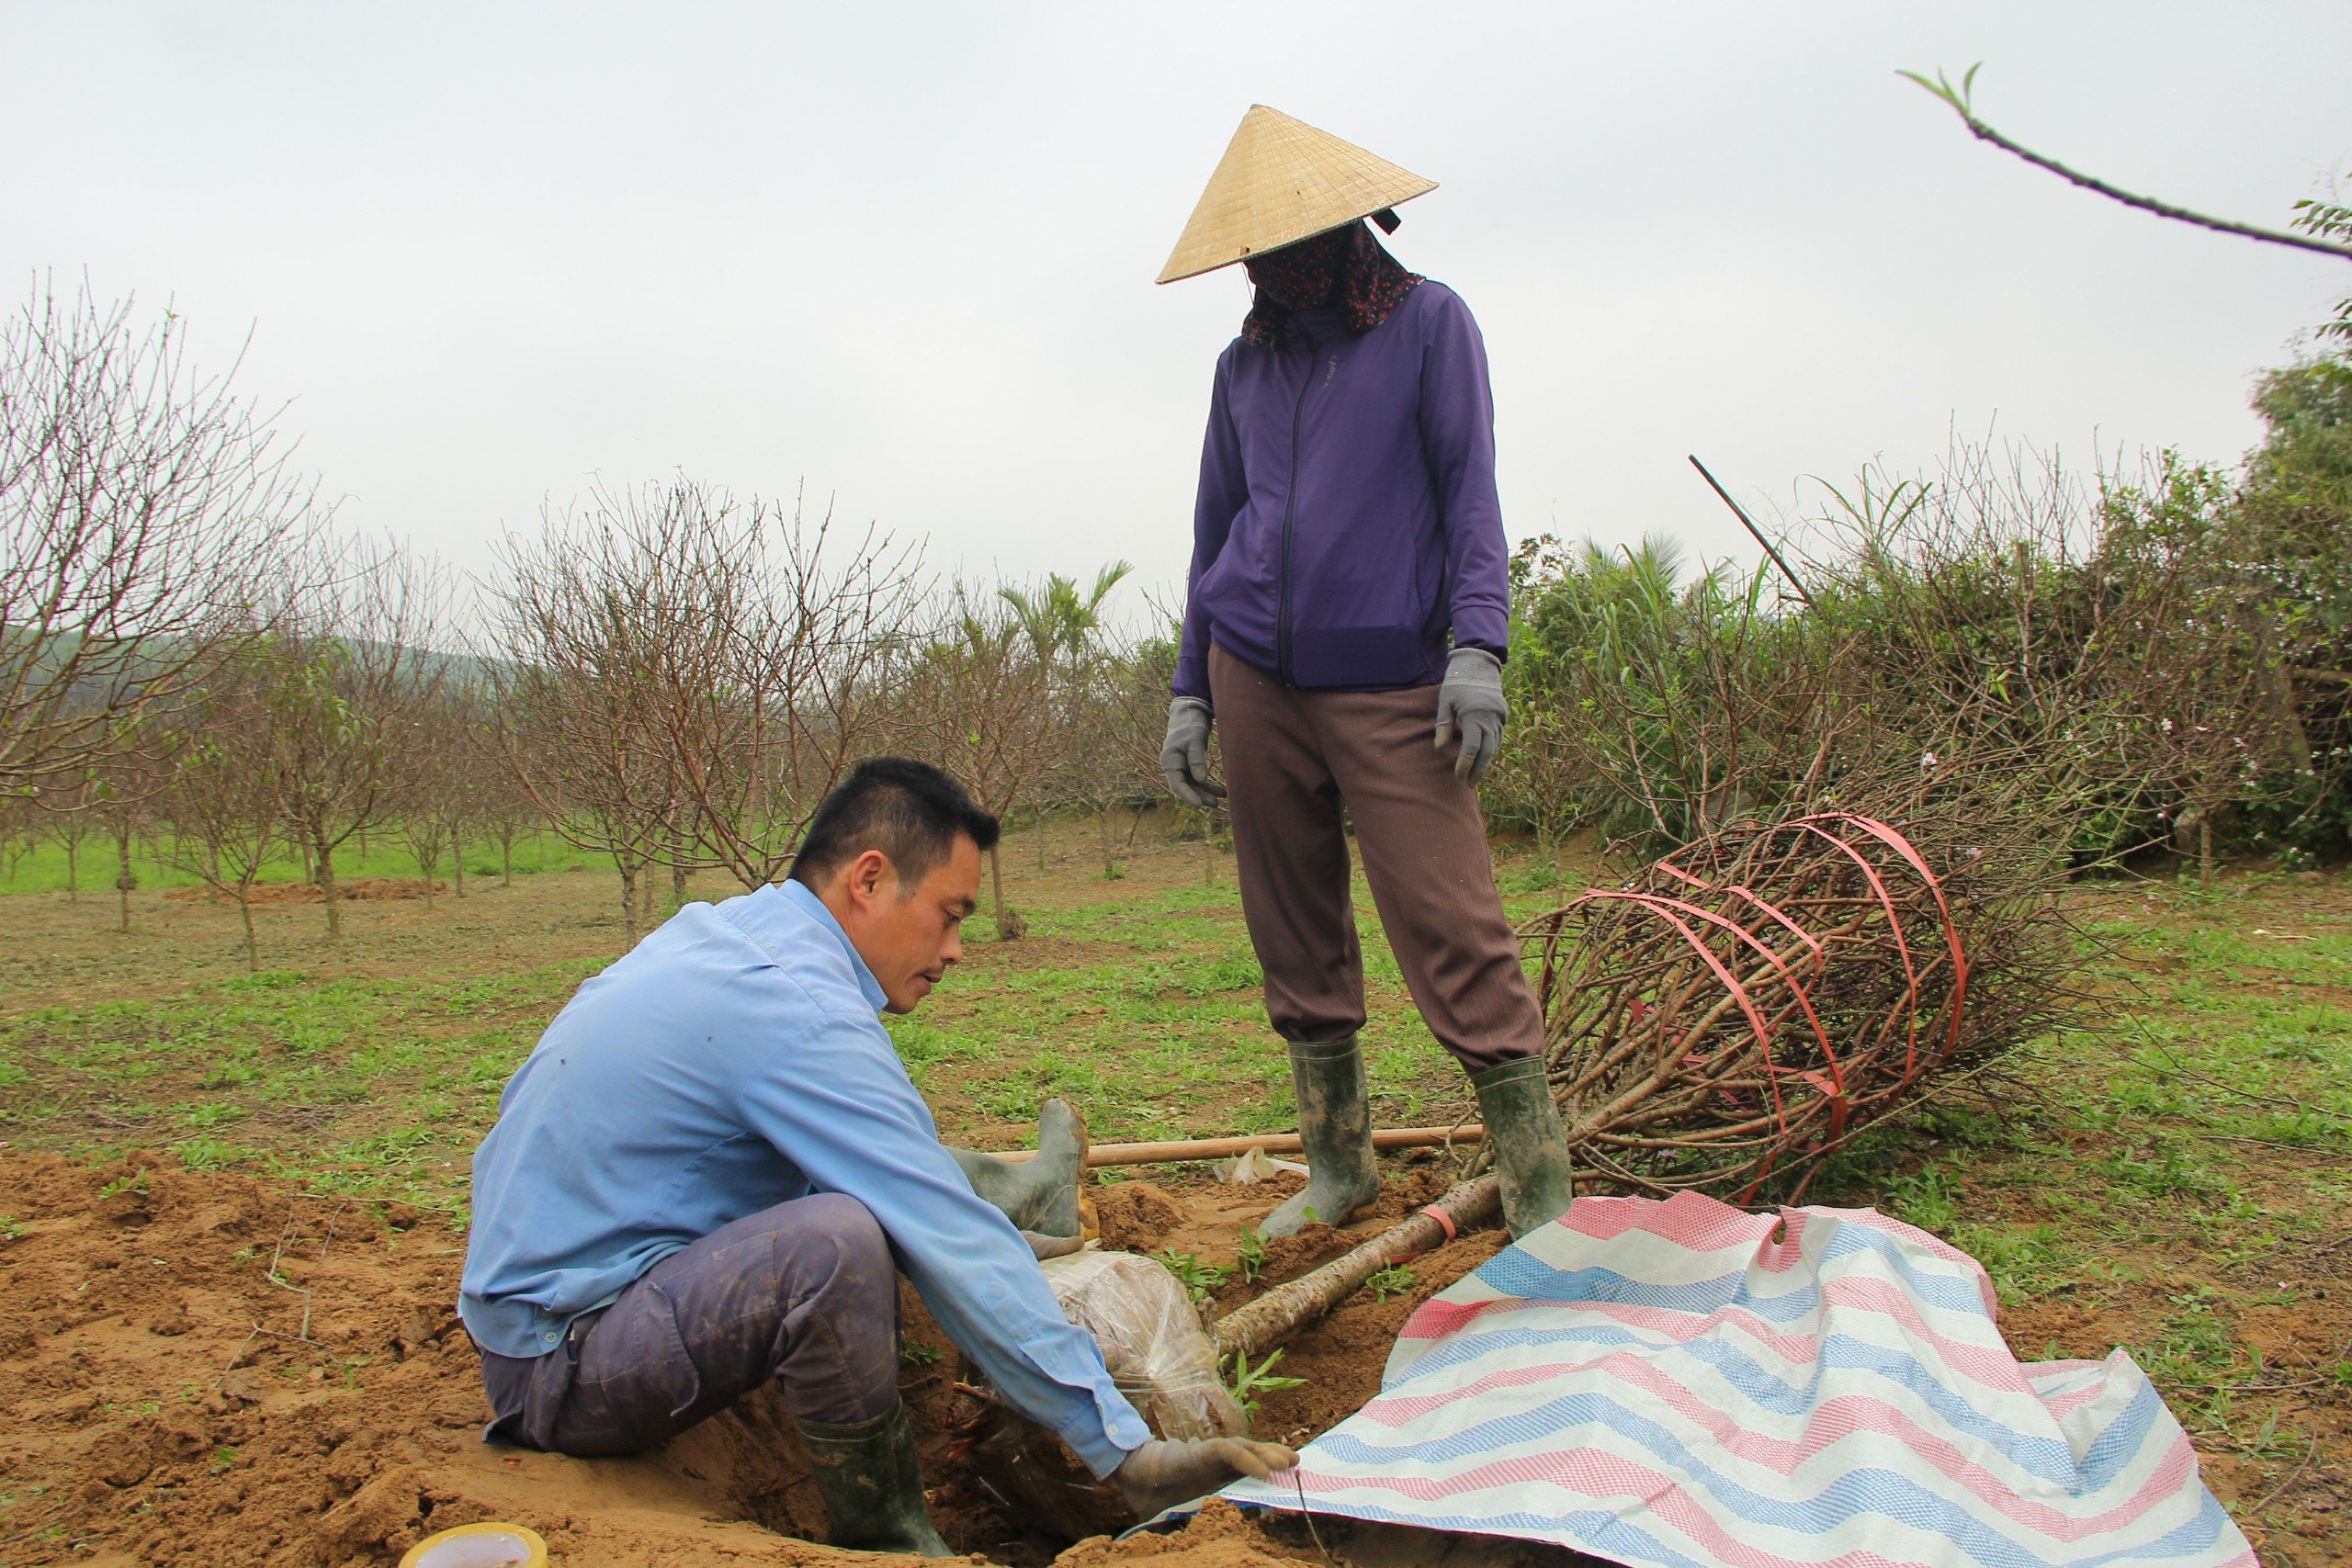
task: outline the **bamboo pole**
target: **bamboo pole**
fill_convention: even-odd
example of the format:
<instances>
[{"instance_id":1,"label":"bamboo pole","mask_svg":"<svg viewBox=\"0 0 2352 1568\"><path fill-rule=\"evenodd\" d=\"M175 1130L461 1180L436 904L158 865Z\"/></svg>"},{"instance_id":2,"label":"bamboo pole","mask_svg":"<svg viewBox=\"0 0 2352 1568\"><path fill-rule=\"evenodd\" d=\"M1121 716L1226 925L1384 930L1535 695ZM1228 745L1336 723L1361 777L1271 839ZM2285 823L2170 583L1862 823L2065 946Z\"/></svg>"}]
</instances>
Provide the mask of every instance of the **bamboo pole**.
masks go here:
<instances>
[{"instance_id":1,"label":"bamboo pole","mask_svg":"<svg viewBox=\"0 0 2352 1568\"><path fill-rule=\"evenodd\" d=\"M1270 1291L1217 1321L1212 1333L1219 1359L1239 1352L1253 1358L1329 1313L1362 1287L1373 1273L1442 1246L1459 1232L1480 1227L1495 1218L1499 1209L1499 1179L1490 1175L1456 1186L1435 1202L1330 1263ZM1446 1219L1436 1218L1431 1210L1442 1212Z\"/></svg>"},{"instance_id":2,"label":"bamboo pole","mask_svg":"<svg viewBox=\"0 0 2352 1568\"><path fill-rule=\"evenodd\" d=\"M1301 1135L1291 1133L1204 1139L1092 1145L1084 1162L1088 1168L1218 1159L1245 1154L1258 1148L1272 1156L1303 1153ZM1483 1124L1470 1123L1453 1126L1375 1130L1371 1136L1375 1151L1385 1151L1476 1143L1483 1139ZM992 1157L1014 1163L1035 1158L1035 1150L998 1152Z\"/></svg>"}]
</instances>

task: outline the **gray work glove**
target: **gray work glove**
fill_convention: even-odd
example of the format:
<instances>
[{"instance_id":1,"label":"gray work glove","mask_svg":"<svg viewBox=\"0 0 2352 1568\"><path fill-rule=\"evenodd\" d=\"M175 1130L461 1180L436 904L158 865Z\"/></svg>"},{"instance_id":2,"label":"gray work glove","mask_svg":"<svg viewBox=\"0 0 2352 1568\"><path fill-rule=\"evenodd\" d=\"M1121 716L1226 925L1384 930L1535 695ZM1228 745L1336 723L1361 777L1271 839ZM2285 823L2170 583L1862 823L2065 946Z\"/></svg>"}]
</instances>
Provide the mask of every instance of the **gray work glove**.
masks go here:
<instances>
[{"instance_id":1,"label":"gray work glove","mask_svg":"<svg viewBox=\"0 0 2352 1568\"><path fill-rule=\"evenodd\" d=\"M1185 1440L1154 1439L1131 1451L1112 1476L1139 1517L1148 1519L1164 1509L1216 1491L1243 1474L1262 1480L1296 1466L1298 1456L1292 1449L1276 1444L1242 1438L1220 1438Z\"/></svg>"},{"instance_id":2,"label":"gray work glove","mask_svg":"<svg viewBox=\"0 0 2352 1568\"><path fill-rule=\"evenodd\" d=\"M1063 1236L1054 1236L1023 1229L1019 1234L1030 1247L1035 1258L1039 1261L1077 1253L1083 1249L1086 1240L1083 1234Z\"/></svg>"},{"instance_id":3,"label":"gray work glove","mask_svg":"<svg viewBox=\"0 0 2352 1568\"><path fill-rule=\"evenodd\" d=\"M1170 702L1166 737L1159 759L1170 792L1182 803L1201 809L1208 809L1227 792L1208 779L1207 746L1213 722L1213 710L1208 703L1197 697L1179 696Z\"/></svg>"},{"instance_id":4,"label":"gray work glove","mask_svg":"<svg viewBox=\"0 0 2352 1568\"><path fill-rule=\"evenodd\" d=\"M1476 648L1457 648L1452 651L1439 695L1434 744L1441 750L1458 739L1461 746L1454 768L1455 775L1476 787L1488 771L1498 750L1508 710L1502 686L1500 660L1492 654Z\"/></svg>"}]
</instances>

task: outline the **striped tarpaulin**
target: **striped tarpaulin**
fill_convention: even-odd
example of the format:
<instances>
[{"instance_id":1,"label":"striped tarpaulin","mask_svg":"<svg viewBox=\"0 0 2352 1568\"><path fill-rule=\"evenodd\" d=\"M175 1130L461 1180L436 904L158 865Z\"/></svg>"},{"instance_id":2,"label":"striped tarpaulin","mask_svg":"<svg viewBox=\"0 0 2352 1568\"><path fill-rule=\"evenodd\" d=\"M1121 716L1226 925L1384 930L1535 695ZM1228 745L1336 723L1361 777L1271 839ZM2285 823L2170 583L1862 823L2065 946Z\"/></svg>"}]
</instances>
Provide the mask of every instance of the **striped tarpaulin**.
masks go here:
<instances>
[{"instance_id":1,"label":"striped tarpaulin","mask_svg":"<svg viewBox=\"0 0 2352 1568\"><path fill-rule=\"evenodd\" d=\"M1990 1280L1973 1258L1919 1230L1866 1210L1800 1208L1754 1214L1687 1192L1666 1201L1590 1197L1423 1305L1404 1327L1373 1402L1304 1450L1300 1470L1272 1483L1243 1481L1224 1495L1239 1503L1559 1543L1628 1564L1747 1568L2162 1564L2188 1568L2256 1563L2247 1542L2202 1483L2189 1440L2139 1368L2120 1348L2102 1361L2017 1362L1997 1333Z\"/></svg>"}]
</instances>

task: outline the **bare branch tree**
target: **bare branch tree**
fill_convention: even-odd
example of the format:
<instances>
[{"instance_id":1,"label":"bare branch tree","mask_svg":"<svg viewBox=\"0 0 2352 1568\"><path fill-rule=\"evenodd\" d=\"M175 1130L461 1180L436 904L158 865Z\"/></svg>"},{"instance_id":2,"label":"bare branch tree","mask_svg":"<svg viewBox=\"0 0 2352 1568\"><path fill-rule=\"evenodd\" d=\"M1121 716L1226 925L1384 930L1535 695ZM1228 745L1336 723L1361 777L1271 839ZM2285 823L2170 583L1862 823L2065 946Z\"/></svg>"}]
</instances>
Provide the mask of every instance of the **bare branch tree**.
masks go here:
<instances>
[{"instance_id":1,"label":"bare branch tree","mask_svg":"<svg viewBox=\"0 0 2352 1568\"><path fill-rule=\"evenodd\" d=\"M507 758L530 795L572 841L614 854L624 886L624 931L631 943L651 901L638 878L650 863L673 867L673 897L684 896L684 874L701 864L722 867L751 889L780 875L823 794L883 736L890 676L912 604L913 553L870 528L843 543L831 522L733 497L684 478L634 491L596 490L581 507L546 513L537 540L507 539L491 597L496 607Z\"/></svg>"},{"instance_id":2,"label":"bare branch tree","mask_svg":"<svg viewBox=\"0 0 2352 1568\"><path fill-rule=\"evenodd\" d=\"M325 899L329 941L339 941L341 931L335 852L355 836L388 818L399 803L397 787L409 750L422 739L422 723L445 681L448 658L437 646L445 637L449 581L444 568L388 544L357 545L342 552L304 610L300 626L284 637L293 673L276 688L288 783L288 813L295 833L310 852L313 874Z\"/></svg>"},{"instance_id":3,"label":"bare branch tree","mask_svg":"<svg viewBox=\"0 0 2352 1568\"><path fill-rule=\"evenodd\" d=\"M917 647L904 678L899 723L912 747L958 778L983 807L1002 819L1024 801L1052 761L1055 732L1049 702L1050 671L1011 605L1002 598L957 583L938 607L935 627ZM1000 939L1010 940L1021 934L1021 921L1005 905L999 848L989 851L994 916Z\"/></svg>"},{"instance_id":4,"label":"bare branch tree","mask_svg":"<svg viewBox=\"0 0 2352 1568\"><path fill-rule=\"evenodd\" d=\"M167 309L159 321L140 323L129 301L102 305L85 288L64 299L44 284L0 329L0 789L37 790L78 774L130 736L125 726L148 708L202 683L255 631L253 605L266 600L288 554L310 534L318 514L310 483L290 469L274 419L232 391L233 370L208 378L186 363L183 323Z\"/></svg>"},{"instance_id":5,"label":"bare branch tree","mask_svg":"<svg viewBox=\"0 0 2352 1568\"><path fill-rule=\"evenodd\" d=\"M186 736L170 782L160 796L160 809L170 834L166 857L238 905L249 969L258 969L257 940L251 906L253 887L262 873L288 845L288 774L282 720L290 708L281 686L305 675L282 648L256 643L235 663L217 671L203 691L179 706L174 716Z\"/></svg>"}]
</instances>

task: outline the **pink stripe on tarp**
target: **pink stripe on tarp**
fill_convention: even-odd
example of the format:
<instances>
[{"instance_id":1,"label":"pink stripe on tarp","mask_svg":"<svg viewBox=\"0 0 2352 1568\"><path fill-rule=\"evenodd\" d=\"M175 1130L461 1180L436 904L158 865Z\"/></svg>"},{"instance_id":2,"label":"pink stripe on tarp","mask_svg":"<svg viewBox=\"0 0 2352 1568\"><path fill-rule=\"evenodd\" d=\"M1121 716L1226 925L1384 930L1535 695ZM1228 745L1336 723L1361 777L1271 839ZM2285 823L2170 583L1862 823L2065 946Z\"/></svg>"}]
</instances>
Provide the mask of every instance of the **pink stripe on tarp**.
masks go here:
<instances>
[{"instance_id":1,"label":"pink stripe on tarp","mask_svg":"<svg viewBox=\"0 0 2352 1568\"><path fill-rule=\"evenodd\" d=\"M1595 1196L1577 1198L1560 1223L1577 1234L1606 1241L1630 1231L1644 1231L1693 1251L1716 1251L1734 1245L1756 1246L1781 1222L1775 1215L1752 1213L1687 1190L1662 1201L1628 1197Z\"/></svg>"},{"instance_id":2,"label":"pink stripe on tarp","mask_svg":"<svg viewBox=\"0 0 2352 1568\"><path fill-rule=\"evenodd\" d=\"M1401 1338L1430 1340L1458 1333L1479 1317L1525 1312L1538 1315L1568 1312L1655 1333L1678 1346L1710 1337L1717 1329L1737 1329L1787 1362L1808 1365L1819 1362L1822 1331L1790 1331L1735 1302L1703 1314L1641 1304L1589 1300L1569 1303L1508 1298L1436 1314L1434 1300L1417 1312ZM1894 1322L1910 1340L1933 1348L1940 1366L1997 1393L2035 1396L2006 1346L1972 1344L1939 1333L1928 1325L1906 1295L1883 1280L1823 1280L1823 1314L1871 1314ZM1483 1332L1496 1332L1500 1325L1481 1325Z\"/></svg>"},{"instance_id":3,"label":"pink stripe on tarp","mask_svg":"<svg viewBox=\"0 0 2352 1568\"><path fill-rule=\"evenodd\" d=\"M2099 1516L2080 1519L2014 1491L2017 1483L1976 1462L1968 1450L1917 1423L1908 1413L1890 1402L1857 1395L1835 1397L1810 1411L1801 1441L1779 1438L1744 1427L1733 1413L1708 1404L1704 1396L1637 1354L1617 1350L1586 1361L1510 1369L1463 1384L1442 1395L1378 1395L1360 1412L1363 1418L1393 1429L1461 1399L1578 1374L1606 1373L1611 1380L1652 1398L1706 1430L1722 1450L1757 1467L1792 1480L1798 1468L1849 1436L1876 1434L1894 1439L1935 1472L1963 1482L1976 1497L2020 1525L2065 1540L2130 1522L2151 1510L2161 1498L2151 1495L2177 1493L2197 1469L2194 1450L2183 1433L2131 1497Z\"/></svg>"},{"instance_id":4,"label":"pink stripe on tarp","mask_svg":"<svg viewBox=\"0 0 2352 1568\"><path fill-rule=\"evenodd\" d=\"M1866 1281L1825 1281L1821 1288L1826 1298L1835 1292L1844 1299L1826 1303L1823 1316L1834 1312L1873 1315L1894 1323L1910 1339L1934 1348L1942 1366L1986 1388L2007 1393L2031 1393L2006 1346L1974 1345L1939 1334L1927 1324L1906 1296L1874 1280L1868 1292L1855 1289ZM1631 1303L1589 1301L1575 1303L1571 1310L1662 1334L1679 1344L1705 1338L1713 1328L1737 1328L1790 1362L1811 1363L1818 1361L1821 1330L1791 1332L1736 1303L1702 1314ZM1864 1295L1879 1297L1877 1301L1852 1299Z\"/></svg>"},{"instance_id":5,"label":"pink stripe on tarp","mask_svg":"<svg viewBox=\"0 0 2352 1568\"><path fill-rule=\"evenodd\" d=\"M1293 1472L1298 1492L1329 1503L1340 1502L1346 1490L1382 1493L1435 1505L1458 1505L1480 1493L1532 1484L1548 1484L1628 1517L1628 1504L1644 1508L1721 1561L1749 1568L1815 1568L1829 1562L1847 1568L1917 1568L1916 1563L1867 1551L1850 1551L1827 1558L1796 1558L1762 1551L1733 1537L1675 1473L1590 1445L1574 1445L1554 1451L1490 1461L1442 1480L1417 1476L1348 1476L1316 1471L1305 1463ZM2177 1483L2173 1494L2153 1498L2145 1487L2122 1506L2081 1521L2059 1516L2059 1529L2040 1532L2048 1540L2068 1544L2133 1523L2179 1495ZM1723 1498L1706 1493L1726 1514L1745 1523L1755 1522ZM1802 1508L1812 1499L1792 1497L1779 1500ZM2174 1444L2176 1450L2188 1448L2185 1433ZM2193 1450L2186 1462L2193 1469Z\"/></svg>"}]
</instances>

